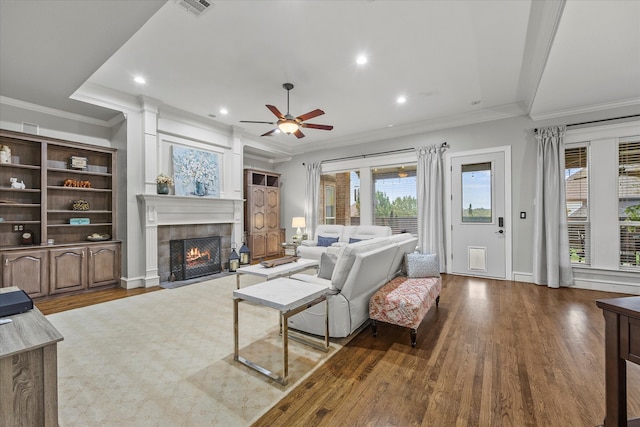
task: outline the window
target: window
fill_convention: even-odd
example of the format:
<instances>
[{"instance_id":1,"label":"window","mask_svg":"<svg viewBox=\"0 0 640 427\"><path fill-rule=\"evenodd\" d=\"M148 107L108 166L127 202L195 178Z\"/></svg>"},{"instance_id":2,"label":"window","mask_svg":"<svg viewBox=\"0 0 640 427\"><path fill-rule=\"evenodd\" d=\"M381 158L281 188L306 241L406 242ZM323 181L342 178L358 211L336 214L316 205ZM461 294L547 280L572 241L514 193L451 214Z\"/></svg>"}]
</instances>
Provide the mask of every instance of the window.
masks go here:
<instances>
[{"instance_id":1,"label":"window","mask_svg":"<svg viewBox=\"0 0 640 427\"><path fill-rule=\"evenodd\" d=\"M326 185L324 192L324 224L336 224L336 195L335 197L336 190L335 186Z\"/></svg>"},{"instance_id":2,"label":"window","mask_svg":"<svg viewBox=\"0 0 640 427\"><path fill-rule=\"evenodd\" d=\"M410 165L376 168L372 169L373 193L373 211L374 225L390 226L394 234L406 231L417 235L417 198L416 175L416 164Z\"/></svg>"},{"instance_id":3,"label":"window","mask_svg":"<svg viewBox=\"0 0 640 427\"><path fill-rule=\"evenodd\" d=\"M576 280L599 281L626 286L637 286L637 274L640 269L640 121L632 121L624 123L612 123L597 127L568 130L565 134L565 178L566 204L571 260L575 268ZM591 273L579 268L583 267L598 271L598 278L594 279Z\"/></svg>"},{"instance_id":4,"label":"window","mask_svg":"<svg viewBox=\"0 0 640 427\"><path fill-rule=\"evenodd\" d=\"M590 265L590 250L589 197L589 179L587 161L588 146L582 146L578 147L565 149L565 182L566 206L568 225L570 254L572 262L586 265Z\"/></svg>"},{"instance_id":5,"label":"window","mask_svg":"<svg viewBox=\"0 0 640 427\"><path fill-rule=\"evenodd\" d=\"M321 175L321 184L320 219L321 223L325 224L356 225L360 225L359 192L360 186L359 171L346 171L348 172L326 173Z\"/></svg>"},{"instance_id":6,"label":"window","mask_svg":"<svg viewBox=\"0 0 640 427\"><path fill-rule=\"evenodd\" d=\"M640 268L640 138L632 138L632 141L620 141L618 149L618 199L620 242L619 265L624 268Z\"/></svg>"}]
</instances>

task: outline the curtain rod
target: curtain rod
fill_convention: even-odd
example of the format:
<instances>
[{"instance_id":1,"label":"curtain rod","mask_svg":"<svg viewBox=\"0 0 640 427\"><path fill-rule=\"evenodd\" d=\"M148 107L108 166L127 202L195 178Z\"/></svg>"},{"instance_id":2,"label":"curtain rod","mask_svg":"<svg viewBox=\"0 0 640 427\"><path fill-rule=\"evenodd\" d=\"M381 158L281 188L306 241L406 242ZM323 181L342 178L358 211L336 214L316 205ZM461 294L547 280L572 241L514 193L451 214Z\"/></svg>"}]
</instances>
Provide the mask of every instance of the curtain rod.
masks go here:
<instances>
[{"instance_id":1,"label":"curtain rod","mask_svg":"<svg viewBox=\"0 0 640 427\"><path fill-rule=\"evenodd\" d=\"M415 148L408 148L404 149L400 149L374 153L359 155L349 156L338 158L323 160L319 163L326 163L345 160L354 159L363 159L369 157L381 156L381 155L402 153L407 152L411 152L415 151ZM441 144L441 148L448 149L450 146L446 141ZM302 166L307 165L303 161Z\"/></svg>"},{"instance_id":2,"label":"curtain rod","mask_svg":"<svg viewBox=\"0 0 640 427\"><path fill-rule=\"evenodd\" d=\"M606 119L597 120L584 122L570 124L566 125L567 128L570 127L596 123L610 121L618 120L636 117L640 117L640 114L636 114L634 115L630 115L621 117ZM538 129L539 128L534 128L534 133L537 133Z\"/></svg>"}]
</instances>

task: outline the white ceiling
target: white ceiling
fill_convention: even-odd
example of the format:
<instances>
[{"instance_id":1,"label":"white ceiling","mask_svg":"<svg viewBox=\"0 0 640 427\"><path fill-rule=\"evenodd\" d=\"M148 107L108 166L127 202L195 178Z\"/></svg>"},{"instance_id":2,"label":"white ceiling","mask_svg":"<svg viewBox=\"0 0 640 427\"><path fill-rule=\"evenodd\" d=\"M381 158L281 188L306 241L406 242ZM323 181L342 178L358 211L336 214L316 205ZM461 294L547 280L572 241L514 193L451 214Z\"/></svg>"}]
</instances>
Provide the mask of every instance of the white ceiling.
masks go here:
<instances>
[{"instance_id":1,"label":"white ceiling","mask_svg":"<svg viewBox=\"0 0 640 427\"><path fill-rule=\"evenodd\" d=\"M238 127L255 152L276 156L340 145L523 114L535 119L640 104L640 1L632 1L397 1L217 1L199 17L185 11L176 1L30 1L0 0L0 93L4 100L27 102L103 120L110 120L116 112L68 98L87 99L108 91L147 96L168 105L206 118L213 113L217 122ZM296 85L290 95L290 113L296 116L320 107L327 113L308 122L334 125L334 131L305 129L306 138L283 135L259 138L274 126L263 124L239 124L239 120L276 121L264 104L272 104L286 113L285 81ZM365 53L370 61L362 67L355 64L356 55ZM132 81L137 73L145 77L148 83L141 87ZM400 94L408 100L400 106L395 101ZM230 111L225 117L218 112L223 106Z\"/></svg>"}]
</instances>

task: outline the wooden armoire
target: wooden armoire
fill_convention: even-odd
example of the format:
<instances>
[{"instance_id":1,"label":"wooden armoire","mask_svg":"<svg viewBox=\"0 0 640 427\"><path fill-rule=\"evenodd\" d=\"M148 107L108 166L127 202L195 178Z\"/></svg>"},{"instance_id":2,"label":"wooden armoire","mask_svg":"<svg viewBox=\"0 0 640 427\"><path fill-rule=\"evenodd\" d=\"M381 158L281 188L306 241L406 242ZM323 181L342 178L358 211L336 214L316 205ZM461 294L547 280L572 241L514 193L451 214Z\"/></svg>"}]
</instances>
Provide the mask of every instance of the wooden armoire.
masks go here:
<instances>
[{"instance_id":1,"label":"wooden armoire","mask_svg":"<svg viewBox=\"0 0 640 427\"><path fill-rule=\"evenodd\" d=\"M245 206L245 229L247 233L247 244L251 252L251 259L279 256L281 251L280 210L280 174L250 169L245 169L244 192L246 201Z\"/></svg>"}]
</instances>

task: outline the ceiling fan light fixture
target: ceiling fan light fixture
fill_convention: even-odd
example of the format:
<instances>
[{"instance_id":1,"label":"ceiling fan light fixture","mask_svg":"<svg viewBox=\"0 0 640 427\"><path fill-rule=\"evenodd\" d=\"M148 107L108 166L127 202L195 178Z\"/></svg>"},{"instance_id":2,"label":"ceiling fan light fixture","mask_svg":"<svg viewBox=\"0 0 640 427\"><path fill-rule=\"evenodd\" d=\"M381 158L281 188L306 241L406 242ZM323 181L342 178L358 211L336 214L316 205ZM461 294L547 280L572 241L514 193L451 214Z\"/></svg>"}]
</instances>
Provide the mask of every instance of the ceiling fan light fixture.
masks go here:
<instances>
[{"instance_id":1,"label":"ceiling fan light fixture","mask_svg":"<svg viewBox=\"0 0 640 427\"><path fill-rule=\"evenodd\" d=\"M297 122L295 120L291 120L287 119L289 120L284 120L279 122L278 125L277 125L281 132L283 132L287 134L291 134L294 133L299 130L299 126Z\"/></svg>"}]
</instances>

